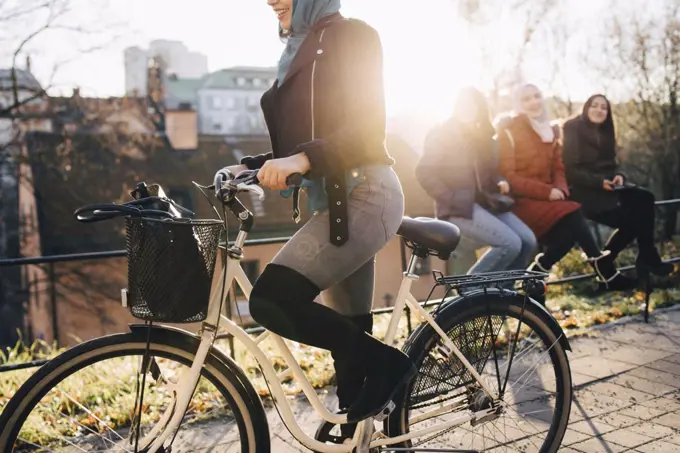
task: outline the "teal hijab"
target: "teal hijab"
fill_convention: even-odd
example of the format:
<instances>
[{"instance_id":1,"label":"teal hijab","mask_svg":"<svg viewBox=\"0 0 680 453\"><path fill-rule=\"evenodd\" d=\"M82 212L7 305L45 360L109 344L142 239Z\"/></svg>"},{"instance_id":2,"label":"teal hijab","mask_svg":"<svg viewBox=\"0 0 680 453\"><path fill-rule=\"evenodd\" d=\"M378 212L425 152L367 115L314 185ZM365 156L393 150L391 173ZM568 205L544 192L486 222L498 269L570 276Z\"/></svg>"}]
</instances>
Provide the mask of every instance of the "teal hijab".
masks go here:
<instances>
[{"instance_id":1,"label":"teal hijab","mask_svg":"<svg viewBox=\"0 0 680 453\"><path fill-rule=\"evenodd\" d=\"M339 12L341 5L341 0L293 0L292 5L292 12L291 29L286 34L286 46L279 60L277 77L280 85L285 78L290 66L306 36L316 23L322 18ZM279 29L279 33L282 34L284 30Z\"/></svg>"}]
</instances>

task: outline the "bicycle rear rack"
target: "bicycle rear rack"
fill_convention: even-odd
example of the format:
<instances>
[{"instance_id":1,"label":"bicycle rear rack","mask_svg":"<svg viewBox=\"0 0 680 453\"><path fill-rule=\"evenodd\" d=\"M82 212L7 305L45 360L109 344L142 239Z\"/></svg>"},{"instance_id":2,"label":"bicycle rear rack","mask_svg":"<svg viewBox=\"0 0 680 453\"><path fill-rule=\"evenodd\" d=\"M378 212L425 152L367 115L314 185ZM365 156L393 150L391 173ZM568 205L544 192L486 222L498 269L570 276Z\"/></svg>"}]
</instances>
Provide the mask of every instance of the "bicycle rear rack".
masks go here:
<instances>
[{"instance_id":1,"label":"bicycle rear rack","mask_svg":"<svg viewBox=\"0 0 680 453\"><path fill-rule=\"evenodd\" d=\"M471 287L487 286L520 281L543 280L548 276L548 274L536 271L524 270L512 270L475 274L454 275L446 276L440 271L432 271L436 286L445 285L457 289Z\"/></svg>"}]
</instances>

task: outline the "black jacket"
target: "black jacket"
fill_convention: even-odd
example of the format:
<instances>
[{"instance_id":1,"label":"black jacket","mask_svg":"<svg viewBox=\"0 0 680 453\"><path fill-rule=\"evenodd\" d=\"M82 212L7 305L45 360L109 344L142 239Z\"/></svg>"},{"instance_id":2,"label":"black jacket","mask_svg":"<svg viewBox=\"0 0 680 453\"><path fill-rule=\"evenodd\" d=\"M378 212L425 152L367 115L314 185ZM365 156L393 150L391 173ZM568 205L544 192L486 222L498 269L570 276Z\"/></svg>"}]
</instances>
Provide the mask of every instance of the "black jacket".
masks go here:
<instances>
[{"instance_id":1,"label":"black jacket","mask_svg":"<svg viewBox=\"0 0 680 453\"><path fill-rule=\"evenodd\" d=\"M272 143L272 153L244 158L241 162L251 169L260 168L267 159L285 157L304 151L310 160L311 168L306 177L313 179L325 177L331 223L330 239L333 244L341 245L348 240L345 176L346 171L363 165L394 163L385 147L386 118L382 74L382 47L378 33L362 21L344 18L338 13L321 20L307 36L294 59L286 77L282 82L277 81L262 97L261 104Z\"/></svg>"},{"instance_id":2,"label":"black jacket","mask_svg":"<svg viewBox=\"0 0 680 453\"><path fill-rule=\"evenodd\" d=\"M475 174L475 164L478 171L482 190L489 193L498 192L497 183L505 179L499 175L495 141L490 136L487 143L481 146L474 141L463 125L454 120L450 120L428 132L423 154L416 168L416 178L425 191L435 200L436 216L441 219L456 217L472 218L474 205L477 197L477 182Z\"/></svg>"},{"instance_id":3,"label":"black jacket","mask_svg":"<svg viewBox=\"0 0 680 453\"><path fill-rule=\"evenodd\" d=\"M617 192L608 191L603 188L603 180L611 180L617 175L625 176L620 170L617 162L616 153L612 146L602 146L603 141L596 126L586 123L580 116L569 120L564 125L564 135L563 157L567 180L570 187L570 198L582 204L585 214L589 216L616 208L619 200Z\"/></svg>"}]
</instances>

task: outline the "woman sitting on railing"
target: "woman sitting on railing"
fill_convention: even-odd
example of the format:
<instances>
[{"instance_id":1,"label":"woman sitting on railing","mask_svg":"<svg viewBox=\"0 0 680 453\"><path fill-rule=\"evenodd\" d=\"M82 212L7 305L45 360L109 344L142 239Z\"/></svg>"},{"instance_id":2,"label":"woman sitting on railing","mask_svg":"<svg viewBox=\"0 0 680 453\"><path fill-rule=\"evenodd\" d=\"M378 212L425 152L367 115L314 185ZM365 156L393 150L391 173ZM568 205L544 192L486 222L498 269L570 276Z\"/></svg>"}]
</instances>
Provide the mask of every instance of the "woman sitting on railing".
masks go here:
<instances>
[{"instance_id":1,"label":"woman sitting on railing","mask_svg":"<svg viewBox=\"0 0 680 453\"><path fill-rule=\"evenodd\" d=\"M672 272L673 266L662 261L654 243L655 207L655 198L651 192L628 183L617 163L615 128L610 103L604 95L597 94L590 97L585 104L581 114L567 121L564 126L564 158L567 176L571 191L570 198L581 203L585 214L589 219L616 229L610 237L605 247L612 257L616 256L636 238L639 250L636 264L639 270L648 270L657 275L667 275Z\"/></svg>"},{"instance_id":2,"label":"woman sitting on railing","mask_svg":"<svg viewBox=\"0 0 680 453\"><path fill-rule=\"evenodd\" d=\"M454 116L431 131L427 137L424 151L415 172L419 183L436 202L437 217L455 224L460 229L463 238L478 244L491 247L470 269L469 274L512 269L526 269L535 254L536 242L534 234L517 216L510 212L513 200L506 195L511 190L508 182L498 174L495 134L486 101L482 93L473 88L465 88L460 94L454 107Z\"/></svg>"},{"instance_id":3,"label":"woman sitting on railing","mask_svg":"<svg viewBox=\"0 0 680 453\"><path fill-rule=\"evenodd\" d=\"M510 184L512 194L517 201L512 211L531 228L541 244L545 245L545 252L537 255L530 269L547 272L578 243L587 256L590 263L599 277L601 289L614 290L629 289L635 286L635 281L620 274L616 269L611 253L601 251L597 245L579 204L568 200L569 192L566 181L558 132L550 123L542 94L535 85L527 84L518 89L515 96L515 115L499 127L498 137L500 150L501 172Z\"/></svg>"}]
</instances>

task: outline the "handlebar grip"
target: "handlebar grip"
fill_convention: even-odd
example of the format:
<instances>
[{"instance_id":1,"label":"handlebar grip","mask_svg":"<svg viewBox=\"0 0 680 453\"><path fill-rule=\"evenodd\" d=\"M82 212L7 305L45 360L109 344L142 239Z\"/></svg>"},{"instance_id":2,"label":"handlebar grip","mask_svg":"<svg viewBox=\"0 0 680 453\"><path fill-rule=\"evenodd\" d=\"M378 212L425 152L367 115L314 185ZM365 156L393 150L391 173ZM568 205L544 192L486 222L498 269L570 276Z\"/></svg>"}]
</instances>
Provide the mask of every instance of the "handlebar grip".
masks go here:
<instances>
[{"instance_id":1,"label":"handlebar grip","mask_svg":"<svg viewBox=\"0 0 680 453\"><path fill-rule=\"evenodd\" d=\"M74 216L79 222L88 223L112 219L113 218L128 215L140 215L141 211L139 209L129 206L112 203L107 204L94 204L81 207L74 212Z\"/></svg>"},{"instance_id":2,"label":"handlebar grip","mask_svg":"<svg viewBox=\"0 0 680 453\"><path fill-rule=\"evenodd\" d=\"M289 186L299 186L302 184L302 180L303 180L302 174L298 173L293 173L286 178L286 184Z\"/></svg>"}]
</instances>

